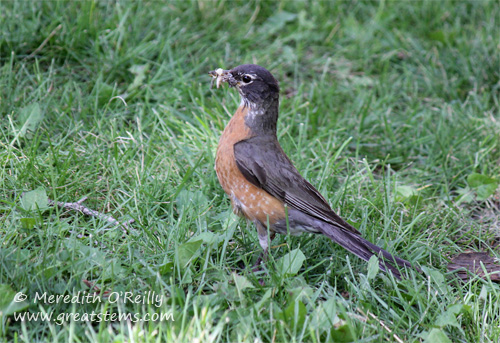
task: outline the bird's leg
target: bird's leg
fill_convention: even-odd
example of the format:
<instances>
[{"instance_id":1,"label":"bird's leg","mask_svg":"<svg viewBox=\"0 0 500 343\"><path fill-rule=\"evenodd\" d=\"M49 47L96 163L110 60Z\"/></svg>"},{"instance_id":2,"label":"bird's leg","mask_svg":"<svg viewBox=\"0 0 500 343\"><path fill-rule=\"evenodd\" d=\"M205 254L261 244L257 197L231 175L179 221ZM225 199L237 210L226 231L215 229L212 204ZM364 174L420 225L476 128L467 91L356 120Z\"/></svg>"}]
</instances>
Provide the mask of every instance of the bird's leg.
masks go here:
<instances>
[{"instance_id":1,"label":"bird's leg","mask_svg":"<svg viewBox=\"0 0 500 343\"><path fill-rule=\"evenodd\" d=\"M253 267L253 272L259 271L260 269L260 264L267 261L267 259L269 251L269 242L271 241L273 240L275 236L275 232L271 231L269 237L269 241L268 240L268 233L267 228L263 225L259 223L256 223L258 233L259 243L261 246L263 250L259 256L256 262Z\"/></svg>"}]
</instances>

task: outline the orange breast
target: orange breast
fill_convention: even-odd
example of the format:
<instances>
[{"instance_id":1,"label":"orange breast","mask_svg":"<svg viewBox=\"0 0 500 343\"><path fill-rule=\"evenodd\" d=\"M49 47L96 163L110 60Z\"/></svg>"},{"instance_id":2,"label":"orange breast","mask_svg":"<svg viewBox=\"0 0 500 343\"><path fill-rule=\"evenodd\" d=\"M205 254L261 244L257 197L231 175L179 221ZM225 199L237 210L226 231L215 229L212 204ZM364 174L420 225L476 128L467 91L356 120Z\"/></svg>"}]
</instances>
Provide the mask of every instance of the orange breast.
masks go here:
<instances>
[{"instance_id":1,"label":"orange breast","mask_svg":"<svg viewBox=\"0 0 500 343\"><path fill-rule=\"evenodd\" d=\"M248 112L248 108L240 106L226 127L219 141L216 158L215 167L218 179L225 192L230 196L235 213L241 212L245 217L252 221L257 220L266 226L268 222L272 225L277 221L285 218L285 211L283 203L262 189L258 188L247 180L240 171L236 165L234 153L234 144L251 137L252 133L245 124L244 120L245 116Z\"/></svg>"}]
</instances>

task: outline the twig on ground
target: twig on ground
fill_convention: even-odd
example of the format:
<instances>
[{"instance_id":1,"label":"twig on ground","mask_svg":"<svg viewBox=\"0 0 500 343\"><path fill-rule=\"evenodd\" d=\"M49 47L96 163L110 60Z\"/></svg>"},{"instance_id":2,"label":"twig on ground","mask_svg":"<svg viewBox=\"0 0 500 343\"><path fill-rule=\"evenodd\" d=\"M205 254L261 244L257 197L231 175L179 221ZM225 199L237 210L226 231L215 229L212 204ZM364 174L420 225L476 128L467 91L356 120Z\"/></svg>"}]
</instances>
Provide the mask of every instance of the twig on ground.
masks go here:
<instances>
[{"instance_id":1,"label":"twig on ground","mask_svg":"<svg viewBox=\"0 0 500 343\"><path fill-rule=\"evenodd\" d=\"M94 291L94 295L102 295L103 298L109 298L109 296L111 292L110 290L103 290L98 287L97 287L95 283L85 279L82 280L85 285Z\"/></svg>"},{"instance_id":2,"label":"twig on ground","mask_svg":"<svg viewBox=\"0 0 500 343\"><path fill-rule=\"evenodd\" d=\"M134 218L124 223L122 223L111 216L99 212L88 208L81 204L88 198L86 196L78 201L73 203L69 202L58 202L48 199L48 203L51 207L56 205L62 208L78 211L86 215L92 216L108 222L116 226L120 226L125 233L128 233L128 225L134 222Z\"/></svg>"},{"instance_id":3,"label":"twig on ground","mask_svg":"<svg viewBox=\"0 0 500 343\"><path fill-rule=\"evenodd\" d=\"M385 323L369 311L367 313L368 315L369 316L377 321L381 326L384 329L390 334L392 334L393 338L399 343L404 343L404 341L398 336L394 333L392 331ZM357 308L358 311L366 317L368 317L367 316L361 309Z\"/></svg>"},{"instance_id":4,"label":"twig on ground","mask_svg":"<svg viewBox=\"0 0 500 343\"><path fill-rule=\"evenodd\" d=\"M57 32L59 30L62 28L62 24L61 24L57 26L49 35L41 44L38 48L33 51L29 56L25 57L25 59L29 59L34 57L37 53L41 51L48 42Z\"/></svg>"}]
</instances>

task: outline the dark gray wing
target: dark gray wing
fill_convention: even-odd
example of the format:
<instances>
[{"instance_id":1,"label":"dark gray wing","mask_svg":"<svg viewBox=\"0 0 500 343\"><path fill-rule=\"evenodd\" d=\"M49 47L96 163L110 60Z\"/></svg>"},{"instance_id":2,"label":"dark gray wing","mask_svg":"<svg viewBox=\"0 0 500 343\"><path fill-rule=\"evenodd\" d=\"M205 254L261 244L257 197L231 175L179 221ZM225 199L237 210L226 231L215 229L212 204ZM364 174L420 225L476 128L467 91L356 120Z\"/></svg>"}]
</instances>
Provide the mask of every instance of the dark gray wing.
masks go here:
<instances>
[{"instance_id":1,"label":"dark gray wing","mask_svg":"<svg viewBox=\"0 0 500 343\"><path fill-rule=\"evenodd\" d=\"M236 143L234 147L234 154L237 166L246 179L253 184L263 189L289 206L318 219L349 231L359 234L357 230L347 223L334 212L321 194L307 181L303 178L283 151L276 138L277 137L265 137L257 136Z\"/></svg>"}]
</instances>

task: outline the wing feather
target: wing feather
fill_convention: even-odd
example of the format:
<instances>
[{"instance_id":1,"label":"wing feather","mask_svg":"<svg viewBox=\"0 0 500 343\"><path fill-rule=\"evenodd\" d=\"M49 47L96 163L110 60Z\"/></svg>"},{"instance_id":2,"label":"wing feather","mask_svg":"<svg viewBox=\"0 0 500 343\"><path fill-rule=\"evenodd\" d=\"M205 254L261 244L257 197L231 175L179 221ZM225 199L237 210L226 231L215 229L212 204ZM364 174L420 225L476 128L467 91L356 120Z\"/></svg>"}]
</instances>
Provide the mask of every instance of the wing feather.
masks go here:
<instances>
[{"instance_id":1,"label":"wing feather","mask_svg":"<svg viewBox=\"0 0 500 343\"><path fill-rule=\"evenodd\" d=\"M276 138L277 137L266 137L257 136L241 141L235 144L234 149L234 154L237 166L246 179L253 184L263 189L289 206L318 219L329 223L346 230L359 234L357 230L337 215L331 208L323 196L307 181L303 178L283 151Z\"/></svg>"}]
</instances>

